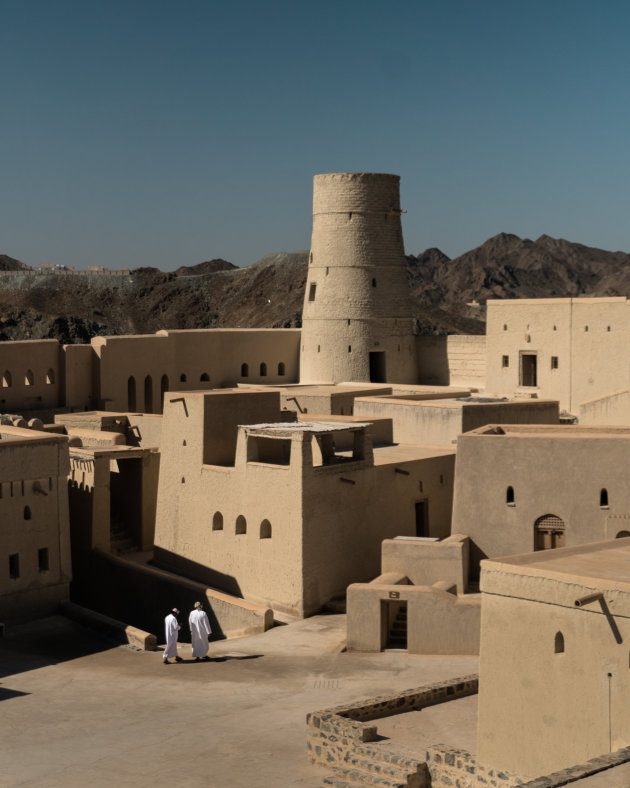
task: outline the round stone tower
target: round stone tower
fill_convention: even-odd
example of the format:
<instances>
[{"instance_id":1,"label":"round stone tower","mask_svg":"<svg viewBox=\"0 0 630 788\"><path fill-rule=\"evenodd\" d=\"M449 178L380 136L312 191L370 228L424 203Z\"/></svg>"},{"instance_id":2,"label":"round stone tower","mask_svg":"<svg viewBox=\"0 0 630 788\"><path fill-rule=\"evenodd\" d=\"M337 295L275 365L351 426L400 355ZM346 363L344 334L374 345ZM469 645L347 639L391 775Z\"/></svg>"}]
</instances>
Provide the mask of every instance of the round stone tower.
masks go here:
<instances>
[{"instance_id":1,"label":"round stone tower","mask_svg":"<svg viewBox=\"0 0 630 788\"><path fill-rule=\"evenodd\" d=\"M335 173L314 176L313 227L302 323L300 367L301 383L376 382L417 383L418 375L413 319L408 286L400 217L399 176L373 173Z\"/></svg>"}]
</instances>

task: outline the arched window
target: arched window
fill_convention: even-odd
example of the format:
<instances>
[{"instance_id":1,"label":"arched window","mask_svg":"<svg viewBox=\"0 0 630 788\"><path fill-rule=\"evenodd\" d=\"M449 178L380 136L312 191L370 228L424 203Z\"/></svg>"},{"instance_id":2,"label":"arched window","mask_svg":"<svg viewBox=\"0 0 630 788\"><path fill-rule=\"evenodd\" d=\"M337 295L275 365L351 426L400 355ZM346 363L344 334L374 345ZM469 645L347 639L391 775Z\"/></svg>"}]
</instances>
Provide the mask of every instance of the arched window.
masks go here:
<instances>
[{"instance_id":1,"label":"arched window","mask_svg":"<svg viewBox=\"0 0 630 788\"><path fill-rule=\"evenodd\" d=\"M565 645L564 638L563 634L559 631L555 634L554 645L554 653L558 654L559 653L564 653L565 649Z\"/></svg>"},{"instance_id":2,"label":"arched window","mask_svg":"<svg viewBox=\"0 0 630 788\"><path fill-rule=\"evenodd\" d=\"M26 372L24 380L24 385L27 386L32 386L34 383L34 375L32 371L33 370L28 369Z\"/></svg>"},{"instance_id":3,"label":"arched window","mask_svg":"<svg viewBox=\"0 0 630 788\"><path fill-rule=\"evenodd\" d=\"M128 411L132 412L136 411L136 384L134 376L130 376L128 380Z\"/></svg>"},{"instance_id":4,"label":"arched window","mask_svg":"<svg viewBox=\"0 0 630 788\"><path fill-rule=\"evenodd\" d=\"M248 365L247 363L243 363L241 367L241 377L245 377L244 378L248 377Z\"/></svg>"},{"instance_id":5,"label":"arched window","mask_svg":"<svg viewBox=\"0 0 630 788\"><path fill-rule=\"evenodd\" d=\"M265 519L260 523L260 539L266 539L271 538L272 532L272 528L269 520Z\"/></svg>"},{"instance_id":6,"label":"arched window","mask_svg":"<svg viewBox=\"0 0 630 788\"><path fill-rule=\"evenodd\" d=\"M606 488L602 488L600 492L600 507L605 508L609 506L608 495L607 489Z\"/></svg>"},{"instance_id":7,"label":"arched window","mask_svg":"<svg viewBox=\"0 0 630 788\"><path fill-rule=\"evenodd\" d=\"M285 374L285 366L284 362L280 362L278 365L278 376L284 376Z\"/></svg>"},{"instance_id":8,"label":"arched window","mask_svg":"<svg viewBox=\"0 0 630 788\"><path fill-rule=\"evenodd\" d=\"M217 511L213 516L212 529L214 531L219 531L223 530L223 516L221 512Z\"/></svg>"},{"instance_id":9,"label":"arched window","mask_svg":"<svg viewBox=\"0 0 630 788\"><path fill-rule=\"evenodd\" d=\"M263 377L267 375L267 367L266 363L262 362L260 365L260 376Z\"/></svg>"},{"instance_id":10,"label":"arched window","mask_svg":"<svg viewBox=\"0 0 630 788\"><path fill-rule=\"evenodd\" d=\"M169 381L168 377L165 373L161 378L160 387L160 398L161 412L163 412L164 402L165 393L169 390Z\"/></svg>"},{"instance_id":11,"label":"arched window","mask_svg":"<svg viewBox=\"0 0 630 788\"><path fill-rule=\"evenodd\" d=\"M144 412L149 413L153 413L153 402L152 383L152 379L150 375L146 375L144 383Z\"/></svg>"},{"instance_id":12,"label":"arched window","mask_svg":"<svg viewBox=\"0 0 630 788\"><path fill-rule=\"evenodd\" d=\"M239 515L236 520L236 524L235 531L236 534L245 534L247 529L247 525L245 517L241 515Z\"/></svg>"},{"instance_id":13,"label":"arched window","mask_svg":"<svg viewBox=\"0 0 630 788\"><path fill-rule=\"evenodd\" d=\"M25 506L24 508L23 517L24 515L24 520L31 520L32 514L31 515L31 510L29 506Z\"/></svg>"},{"instance_id":14,"label":"arched window","mask_svg":"<svg viewBox=\"0 0 630 788\"><path fill-rule=\"evenodd\" d=\"M47 371L45 378L45 381L47 385L51 385L55 383L55 373L53 369L52 368Z\"/></svg>"},{"instance_id":15,"label":"arched window","mask_svg":"<svg viewBox=\"0 0 630 788\"><path fill-rule=\"evenodd\" d=\"M200 378L200 382L210 382L210 378L209 374L204 372L204 373L201 374Z\"/></svg>"},{"instance_id":16,"label":"arched window","mask_svg":"<svg viewBox=\"0 0 630 788\"><path fill-rule=\"evenodd\" d=\"M2 379L2 387L7 388L11 387L12 385L12 376L10 372L11 371L6 370L3 374Z\"/></svg>"},{"instance_id":17,"label":"arched window","mask_svg":"<svg viewBox=\"0 0 630 788\"><path fill-rule=\"evenodd\" d=\"M180 376L180 382L187 382L187 377L185 373L181 373Z\"/></svg>"},{"instance_id":18,"label":"arched window","mask_svg":"<svg viewBox=\"0 0 630 788\"><path fill-rule=\"evenodd\" d=\"M514 490L512 486L508 486L507 488L506 495L506 503L509 505L514 505L515 501Z\"/></svg>"}]
</instances>

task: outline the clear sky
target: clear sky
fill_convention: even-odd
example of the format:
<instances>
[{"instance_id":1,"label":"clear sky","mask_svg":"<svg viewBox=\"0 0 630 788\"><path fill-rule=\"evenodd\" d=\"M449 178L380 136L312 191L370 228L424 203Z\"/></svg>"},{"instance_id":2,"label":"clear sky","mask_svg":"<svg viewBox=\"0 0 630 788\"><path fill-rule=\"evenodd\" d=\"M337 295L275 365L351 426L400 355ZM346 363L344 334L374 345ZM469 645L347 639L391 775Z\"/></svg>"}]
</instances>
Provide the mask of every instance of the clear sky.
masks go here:
<instances>
[{"instance_id":1,"label":"clear sky","mask_svg":"<svg viewBox=\"0 0 630 788\"><path fill-rule=\"evenodd\" d=\"M400 175L406 251L414 254L435 245L452 258L502 231L536 239L542 233L612 250L630 251L629 191L630 125L630 4L625 0L378 0L232 0L0 0L0 251L34 266L44 262L121 267L152 265L167 270L217 257L245 266L271 252L307 249L310 243L313 174L338 171L392 172Z\"/></svg>"}]
</instances>

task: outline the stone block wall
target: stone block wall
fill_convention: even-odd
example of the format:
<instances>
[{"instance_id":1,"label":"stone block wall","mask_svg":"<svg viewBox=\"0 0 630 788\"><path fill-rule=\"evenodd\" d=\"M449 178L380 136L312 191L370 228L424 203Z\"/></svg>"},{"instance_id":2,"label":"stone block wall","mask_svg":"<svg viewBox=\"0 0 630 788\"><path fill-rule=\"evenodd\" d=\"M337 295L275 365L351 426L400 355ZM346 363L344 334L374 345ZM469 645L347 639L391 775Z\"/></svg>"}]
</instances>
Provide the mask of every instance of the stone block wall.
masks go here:
<instances>
[{"instance_id":1,"label":"stone block wall","mask_svg":"<svg viewBox=\"0 0 630 788\"><path fill-rule=\"evenodd\" d=\"M377 727L368 723L377 719L404 713L458 698L474 694L478 691L478 677L474 675L428 685L393 695L376 697L307 714L307 745L309 760L314 763L328 767L351 762L355 750L360 747L363 756L370 756L369 749L361 745L378 740ZM420 761L387 751L389 756L395 755L401 768L409 768L409 772L416 772ZM382 757L382 748L379 746L379 756Z\"/></svg>"}]
</instances>

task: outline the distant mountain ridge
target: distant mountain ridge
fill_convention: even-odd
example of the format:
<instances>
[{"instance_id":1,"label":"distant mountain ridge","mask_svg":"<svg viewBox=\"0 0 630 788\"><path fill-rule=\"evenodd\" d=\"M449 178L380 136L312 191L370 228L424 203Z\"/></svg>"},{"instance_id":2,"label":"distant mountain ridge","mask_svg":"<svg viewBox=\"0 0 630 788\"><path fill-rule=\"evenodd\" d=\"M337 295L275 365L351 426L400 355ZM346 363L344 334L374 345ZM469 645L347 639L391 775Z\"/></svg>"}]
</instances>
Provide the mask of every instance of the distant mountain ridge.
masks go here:
<instances>
[{"instance_id":1,"label":"distant mountain ridge","mask_svg":"<svg viewBox=\"0 0 630 788\"><path fill-rule=\"evenodd\" d=\"M220 258L166 272L148 267L133 269L128 277L102 275L97 288L90 278L70 272L4 277L0 285L0 339L56 338L63 342L85 342L95 335L150 333L163 329L221 327L300 327L309 252L270 254L250 266L239 268ZM544 235L534 241L503 232L453 260L435 247L407 257L409 284L419 333L483 333L485 326L485 303L487 299L595 296L630 296L630 254L597 249ZM33 271L27 265L6 255L0 255L0 271Z\"/></svg>"}]
</instances>

